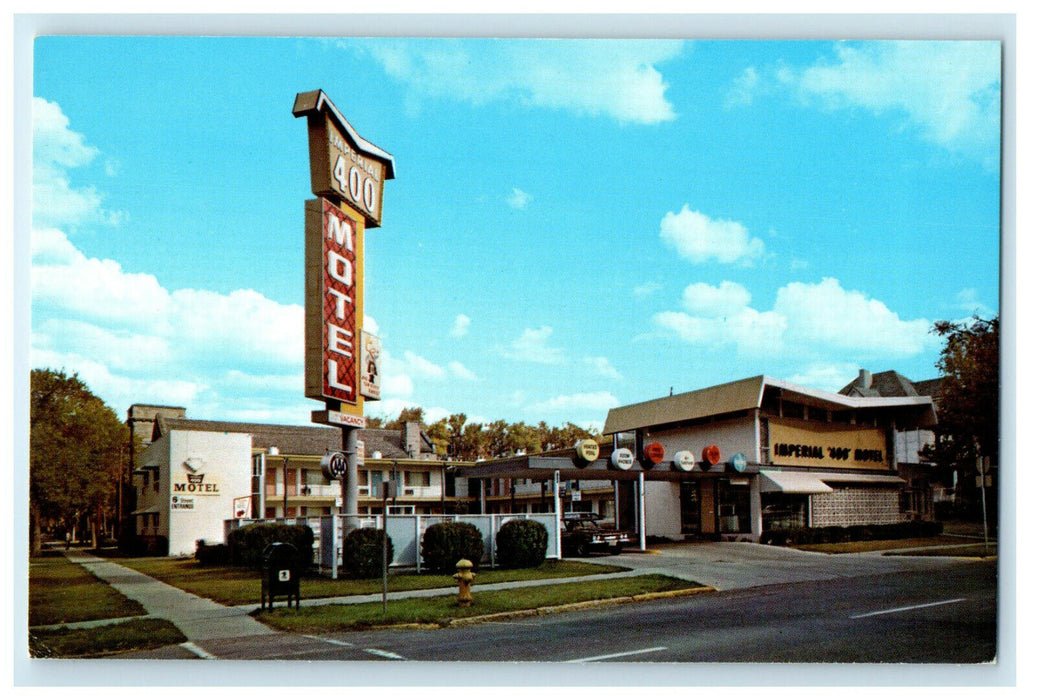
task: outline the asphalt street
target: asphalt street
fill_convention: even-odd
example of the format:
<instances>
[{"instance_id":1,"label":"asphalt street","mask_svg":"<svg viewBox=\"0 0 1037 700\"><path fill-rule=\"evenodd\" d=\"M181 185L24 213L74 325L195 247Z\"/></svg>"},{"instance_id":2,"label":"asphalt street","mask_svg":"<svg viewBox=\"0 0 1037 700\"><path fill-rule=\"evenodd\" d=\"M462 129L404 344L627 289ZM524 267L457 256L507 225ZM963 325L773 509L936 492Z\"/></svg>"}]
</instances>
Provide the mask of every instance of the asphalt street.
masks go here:
<instances>
[{"instance_id":1,"label":"asphalt street","mask_svg":"<svg viewBox=\"0 0 1037 700\"><path fill-rule=\"evenodd\" d=\"M962 562L927 570L859 575L749 587L710 594L446 629L422 630L390 630L313 635L286 635L215 640L206 647L214 657L225 659L271 659L501 662L506 661L573 663L624 662L746 662L933 663L978 664L996 659L996 562Z\"/></svg>"}]
</instances>

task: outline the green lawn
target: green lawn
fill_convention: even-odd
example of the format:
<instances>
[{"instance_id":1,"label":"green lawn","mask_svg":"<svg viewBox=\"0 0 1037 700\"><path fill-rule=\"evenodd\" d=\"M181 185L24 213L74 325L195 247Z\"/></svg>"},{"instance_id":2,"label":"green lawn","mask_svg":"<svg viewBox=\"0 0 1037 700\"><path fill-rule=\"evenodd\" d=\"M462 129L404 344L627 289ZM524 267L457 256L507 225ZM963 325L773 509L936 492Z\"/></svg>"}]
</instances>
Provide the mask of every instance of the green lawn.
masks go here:
<instances>
[{"instance_id":1,"label":"green lawn","mask_svg":"<svg viewBox=\"0 0 1037 700\"><path fill-rule=\"evenodd\" d=\"M490 614L532 610L553 606L594 600L630 598L637 595L697 588L699 584L660 575L647 575L584 583L569 583L493 591L480 591L477 585L473 587L473 604L469 607L459 607L455 595L389 601L384 615L381 602L345 605L329 605L293 608L278 606L271 612L257 612L254 616L265 624L296 633L330 632L402 624L421 624L444 625L456 619Z\"/></svg>"},{"instance_id":2,"label":"green lawn","mask_svg":"<svg viewBox=\"0 0 1037 700\"><path fill-rule=\"evenodd\" d=\"M928 538L910 538L887 540L876 540L822 544L804 544L794 546L798 550L835 554L856 553L886 550L901 550L916 549L928 547L942 547L952 545L971 546L975 540L964 540L960 537L942 535ZM982 541L979 545L982 549ZM936 552L941 550L932 550Z\"/></svg>"},{"instance_id":3,"label":"green lawn","mask_svg":"<svg viewBox=\"0 0 1037 700\"><path fill-rule=\"evenodd\" d=\"M69 562L61 553L53 552L30 558L29 567L29 626L36 626L143 615L146 611L137 603L127 598L110 586L95 577L83 567Z\"/></svg>"},{"instance_id":4,"label":"green lawn","mask_svg":"<svg viewBox=\"0 0 1037 700\"><path fill-rule=\"evenodd\" d=\"M127 598L80 566L70 562L59 552L46 552L40 556L31 558L29 564L29 650L33 658L85 658L103 656L116 652L151 648L185 641L184 637L175 626L165 620L143 619L79 629L64 626L71 623L139 616L147 613L140 604ZM38 626L60 625L64 625L53 629L42 629Z\"/></svg>"},{"instance_id":5,"label":"green lawn","mask_svg":"<svg viewBox=\"0 0 1037 700\"><path fill-rule=\"evenodd\" d=\"M225 605L260 604L261 573L244 568L221 566L204 566L191 558L172 559L166 558L119 559L119 563L174 586ZM530 569L508 570L481 570L476 572L476 585L508 581L569 577L624 571L623 567L595 564L584 562L547 560L541 566ZM319 576L309 576L300 581L301 598L322 598L379 593L383 590L381 578L361 580L341 579L335 580ZM456 586L451 574L418 574L389 571L388 586L389 591L416 590Z\"/></svg>"},{"instance_id":6,"label":"green lawn","mask_svg":"<svg viewBox=\"0 0 1037 700\"><path fill-rule=\"evenodd\" d=\"M981 542L948 547L932 549L900 549L887 553L891 556L929 556L978 558L997 555L997 545L995 541L985 545Z\"/></svg>"},{"instance_id":7,"label":"green lawn","mask_svg":"<svg viewBox=\"0 0 1037 700\"><path fill-rule=\"evenodd\" d=\"M187 639L171 622L159 619L144 618L107 625L79 629L61 628L30 631L29 638L30 655L35 658L95 658L128 651L154 648L183 642Z\"/></svg>"}]
</instances>

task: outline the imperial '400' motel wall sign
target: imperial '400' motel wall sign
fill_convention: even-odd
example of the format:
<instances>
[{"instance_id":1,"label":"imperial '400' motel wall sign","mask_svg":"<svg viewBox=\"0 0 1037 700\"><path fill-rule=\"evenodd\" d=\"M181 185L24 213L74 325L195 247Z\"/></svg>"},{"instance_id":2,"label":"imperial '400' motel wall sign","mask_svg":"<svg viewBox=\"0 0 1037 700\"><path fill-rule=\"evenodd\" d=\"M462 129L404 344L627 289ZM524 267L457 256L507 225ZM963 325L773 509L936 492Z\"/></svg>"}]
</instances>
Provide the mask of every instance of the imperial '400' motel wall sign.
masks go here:
<instances>
[{"instance_id":1,"label":"imperial '400' motel wall sign","mask_svg":"<svg viewBox=\"0 0 1037 700\"><path fill-rule=\"evenodd\" d=\"M379 368L380 343L376 337L365 334L362 327L364 294L364 231L381 225L384 180L394 178L394 157L362 138L321 90L297 94L292 114L307 117L312 191L319 199L306 201L305 231L306 303L305 328L306 352L306 397L325 401L326 411L314 413L314 421L352 427L364 427L363 399L380 399Z\"/></svg>"}]
</instances>

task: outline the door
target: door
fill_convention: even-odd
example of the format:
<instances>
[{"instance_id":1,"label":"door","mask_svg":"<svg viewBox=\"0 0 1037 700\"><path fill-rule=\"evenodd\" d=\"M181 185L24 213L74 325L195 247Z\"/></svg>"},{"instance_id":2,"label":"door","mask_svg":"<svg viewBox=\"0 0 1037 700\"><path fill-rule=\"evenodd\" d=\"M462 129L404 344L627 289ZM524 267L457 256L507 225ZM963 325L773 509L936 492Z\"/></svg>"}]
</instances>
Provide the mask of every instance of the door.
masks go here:
<instances>
[{"instance_id":1,"label":"door","mask_svg":"<svg viewBox=\"0 0 1037 700\"><path fill-rule=\"evenodd\" d=\"M696 480L687 480L680 482L680 497L681 529L682 535L701 535L701 513L700 482Z\"/></svg>"}]
</instances>

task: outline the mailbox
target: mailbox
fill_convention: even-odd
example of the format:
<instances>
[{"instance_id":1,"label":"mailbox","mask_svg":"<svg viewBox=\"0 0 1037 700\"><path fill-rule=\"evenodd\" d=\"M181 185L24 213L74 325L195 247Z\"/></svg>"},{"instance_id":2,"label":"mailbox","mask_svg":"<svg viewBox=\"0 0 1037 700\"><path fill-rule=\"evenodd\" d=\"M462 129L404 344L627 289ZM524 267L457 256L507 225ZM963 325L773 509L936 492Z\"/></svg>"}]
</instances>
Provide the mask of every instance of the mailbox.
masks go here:
<instances>
[{"instance_id":1,"label":"mailbox","mask_svg":"<svg viewBox=\"0 0 1037 700\"><path fill-rule=\"evenodd\" d=\"M275 597L282 596L286 597L290 608L293 596L298 610L300 601L300 579L302 571L298 549L290 543L276 542L267 546L263 552L263 574L261 592L261 610L268 606L272 611Z\"/></svg>"}]
</instances>

